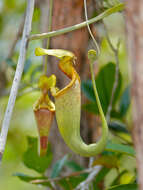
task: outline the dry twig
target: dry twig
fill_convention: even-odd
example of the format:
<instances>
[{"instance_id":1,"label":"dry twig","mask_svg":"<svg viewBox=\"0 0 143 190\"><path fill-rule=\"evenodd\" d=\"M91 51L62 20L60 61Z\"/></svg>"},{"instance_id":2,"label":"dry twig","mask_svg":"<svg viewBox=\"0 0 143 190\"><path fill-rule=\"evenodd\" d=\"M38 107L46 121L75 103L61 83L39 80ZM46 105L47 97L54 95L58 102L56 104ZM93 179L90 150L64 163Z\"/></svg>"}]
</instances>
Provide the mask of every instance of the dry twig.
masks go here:
<instances>
[{"instance_id":1,"label":"dry twig","mask_svg":"<svg viewBox=\"0 0 143 190\"><path fill-rule=\"evenodd\" d=\"M28 39L31 29L32 19L34 8L34 0L28 0L27 2L27 6L25 22L24 27L22 39L21 43L20 52L18 60L18 62L14 78L12 86L8 103L4 117L3 121L2 126L0 137L0 159L1 161L2 157L5 147L8 131L13 110L15 103L16 98L18 91L18 89L23 71L26 54L26 50L28 45Z\"/></svg>"}]
</instances>

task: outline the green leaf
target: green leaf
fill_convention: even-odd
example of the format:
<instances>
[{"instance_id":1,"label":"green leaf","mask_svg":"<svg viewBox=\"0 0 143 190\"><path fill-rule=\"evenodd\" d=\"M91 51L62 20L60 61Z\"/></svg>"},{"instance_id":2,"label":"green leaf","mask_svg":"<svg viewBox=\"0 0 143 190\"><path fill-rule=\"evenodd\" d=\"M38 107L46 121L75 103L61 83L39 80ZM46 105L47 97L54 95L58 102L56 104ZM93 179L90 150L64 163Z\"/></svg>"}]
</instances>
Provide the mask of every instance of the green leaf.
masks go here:
<instances>
[{"instance_id":1,"label":"green leaf","mask_svg":"<svg viewBox=\"0 0 143 190\"><path fill-rule=\"evenodd\" d=\"M82 105L82 109L83 109L91 113L98 114L99 113L98 109L97 104L96 102L89 102L91 103L84 104Z\"/></svg>"},{"instance_id":2,"label":"green leaf","mask_svg":"<svg viewBox=\"0 0 143 190\"><path fill-rule=\"evenodd\" d=\"M121 120L122 118L122 117L119 111L115 110L114 108L111 112L111 118L113 118Z\"/></svg>"},{"instance_id":3,"label":"green leaf","mask_svg":"<svg viewBox=\"0 0 143 190\"><path fill-rule=\"evenodd\" d=\"M63 167L66 163L68 156L69 155L65 155L62 159L57 161L53 167L51 175L51 178L53 178L57 177L60 173Z\"/></svg>"},{"instance_id":4,"label":"green leaf","mask_svg":"<svg viewBox=\"0 0 143 190\"><path fill-rule=\"evenodd\" d=\"M34 177L36 176L30 176L23 173L20 173L18 172L12 175L15 176L22 180L22 181L29 182L30 182L34 180L41 180L42 178L42 180L47 178L39 176Z\"/></svg>"},{"instance_id":5,"label":"green leaf","mask_svg":"<svg viewBox=\"0 0 143 190\"><path fill-rule=\"evenodd\" d=\"M65 190L69 189L70 190L74 188L71 188L71 186L67 180L66 178L60 180L59 179L58 184Z\"/></svg>"},{"instance_id":6,"label":"green leaf","mask_svg":"<svg viewBox=\"0 0 143 190\"><path fill-rule=\"evenodd\" d=\"M116 155L100 155L99 157L94 160L93 165L93 166L100 165L104 166L108 168L118 168L119 164L119 161ZM111 161L112 159L112 163Z\"/></svg>"},{"instance_id":7,"label":"green leaf","mask_svg":"<svg viewBox=\"0 0 143 190\"><path fill-rule=\"evenodd\" d=\"M108 188L107 190L138 190L138 185L136 184L125 184L123 185L119 185Z\"/></svg>"},{"instance_id":8,"label":"green leaf","mask_svg":"<svg viewBox=\"0 0 143 190\"><path fill-rule=\"evenodd\" d=\"M107 151L117 152L129 155L134 157L135 156L135 152L133 148L130 146L121 144L117 144L109 142L108 142L105 149Z\"/></svg>"},{"instance_id":9,"label":"green leaf","mask_svg":"<svg viewBox=\"0 0 143 190\"><path fill-rule=\"evenodd\" d=\"M40 11L39 7L35 7L34 10L33 18L33 22L39 21L40 15Z\"/></svg>"},{"instance_id":10,"label":"green leaf","mask_svg":"<svg viewBox=\"0 0 143 190\"><path fill-rule=\"evenodd\" d=\"M81 86L81 88L83 92L88 99L94 103L96 100L94 93L94 91L92 85L92 81L90 80L85 80L87 81L82 81Z\"/></svg>"},{"instance_id":11,"label":"green leaf","mask_svg":"<svg viewBox=\"0 0 143 190\"><path fill-rule=\"evenodd\" d=\"M130 104L130 86L126 87L121 97L120 102L120 108L119 109L121 117L125 116L125 114L126 114Z\"/></svg>"},{"instance_id":12,"label":"green leaf","mask_svg":"<svg viewBox=\"0 0 143 190\"><path fill-rule=\"evenodd\" d=\"M103 167L97 175L95 181L97 185L100 181L101 183L101 179L102 181L106 175L107 175L110 170L110 168L107 168Z\"/></svg>"},{"instance_id":13,"label":"green leaf","mask_svg":"<svg viewBox=\"0 0 143 190\"><path fill-rule=\"evenodd\" d=\"M16 172L18 173L13 174L13 176L16 176L23 181L28 182L33 181L31 180L41 179L41 177L40 176L36 177L30 176L22 173Z\"/></svg>"},{"instance_id":14,"label":"green leaf","mask_svg":"<svg viewBox=\"0 0 143 190\"><path fill-rule=\"evenodd\" d=\"M29 137L28 138L28 148L26 152L24 153L23 157L23 161L26 166L31 169L35 170L40 173L44 173L51 163L52 159L52 153L50 147L50 145L48 145L47 154L44 156L40 157L38 153L38 143L37 138Z\"/></svg>"},{"instance_id":15,"label":"green leaf","mask_svg":"<svg viewBox=\"0 0 143 190\"><path fill-rule=\"evenodd\" d=\"M8 65L9 66L14 70L16 70L16 64L11 58L7 58L9 59L6 59L6 62Z\"/></svg>"},{"instance_id":16,"label":"green leaf","mask_svg":"<svg viewBox=\"0 0 143 190\"><path fill-rule=\"evenodd\" d=\"M73 170L74 171L80 171L84 169L84 168L75 162L74 161L70 161L66 160L68 161L64 164Z\"/></svg>"},{"instance_id":17,"label":"green leaf","mask_svg":"<svg viewBox=\"0 0 143 190\"><path fill-rule=\"evenodd\" d=\"M86 177L82 176L70 176L65 178L64 178L58 181L58 185L59 183L64 189L65 190L74 190L77 186L78 184L82 182L82 181L86 179Z\"/></svg>"},{"instance_id":18,"label":"green leaf","mask_svg":"<svg viewBox=\"0 0 143 190\"><path fill-rule=\"evenodd\" d=\"M113 86L114 85L115 75L115 71L116 65L113 63L109 63L107 64L101 68L96 78L96 83L97 89L101 103L104 113L106 114L110 100ZM93 89L91 80L86 80L88 81L83 81L81 87L83 92L89 100L95 103L96 101L96 100ZM122 79L120 71L119 74L119 79L117 87L115 93L113 101L113 109L116 102L119 95L119 94L121 87L121 83ZM94 111L97 115L96 111L96 108L95 107ZM91 104L90 106L90 110L94 110L93 109L93 108L91 109ZM96 104L95 105L97 108ZM89 105L88 106L89 108ZM86 107L87 109L87 106Z\"/></svg>"},{"instance_id":19,"label":"green leaf","mask_svg":"<svg viewBox=\"0 0 143 190\"><path fill-rule=\"evenodd\" d=\"M31 66L32 62L30 59L28 59L25 61L23 73L26 74L29 70Z\"/></svg>"},{"instance_id":20,"label":"green leaf","mask_svg":"<svg viewBox=\"0 0 143 190\"><path fill-rule=\"evenodd\" d=\"M0 14L0 33L3 31L4 27L3 28L4 22L4 18L2 12Z\"/></svg>"},{"instance_id":21,"label":"green leaf","mask_svg":"<svg viewBox=\"0 0 143 190\"><path fill-rule=\"evenodd\" d=\"M16 173L12 176L16 176L21 180L25 182L26 182L38 185L41 184L41 185L51 187L50 183L48 182L41 182L35 183L31 181L36 180L38 180L36 181L41 180L45 180L48 178L41 176L43 177L40 176L36 177L38 176L35 177L31 176L21 173Z\"/></svg>"},{"instance_id":22,"label":"green leaf","mask_svg":"<svg viewBox=\"0 0 143 190\"><path fill-rule=\"evenodd\" d=\"M124 170L120 173L119 174L116 178L115 178L111 184L111 186L113 186L118 185L120 181L120 177L128 171Z\"/></svg>"},{"instance_id":23,"label":"green leaf","mask_svg":"<svg viewBox=\"0 0 143 190\"><path fill-rule=\"evenodd\" d=\"M65 165L70 168L75 172L82 171L84 168L78 164L76 162L67 160L67 163L66 161ZM86 173L84 173L79 176L82 176L86 177L89 175Z\"/></svg>"},{"instance_id":24,"label":"green leaf","mask_svg":"<svg viewBox=\"0 0 143 190\"><path fill-rule=\"evenodd\" d=\"M120 122L116 121L114 122L110 122L108 125L109 129L110 129L115 132L120 132L129 133L129 132L126 127L125 124L124 124Z\"/></svg>"},{"instance_id":25,"label":"green leaf","mask_svg":"<svg viewBox=\"0 0 143 190\"><path fill-rule=\"evenodd\" d=\"M100 185L100 181L101 183L103 181L105 177L108 173L110 170L110 168L103 167L96 176L94 180L93 181L93 185L96 190L100 190L101 189L99 183ZM99 185L99 188L98 186Z\"/></svg>"},{"instance_id":26,"label":"green leaf","mask_svg":"<svg viewBox=\"0 0 143 190\"><path fill-rule=\"evenodd\" d=\"M132 139L130 134L128 130L127 131L127 127L122 123L117 121L113 122L112 122L108 124L109 129L113 132L113 134L119 137L123 140L128 143L132 143Z\"/></svg>"},{"instance_id":27,"label":"green leaf","mask_svg":"<svg viewBox=\"0 0 143 190\"><path fill-rule=\"evenodd\" d=\"M31 82L33 82L36 74L37 74L37 73L42 71L42 65L37 65L39 66L35 67L31 73Z\"/></svg>"}]
</instances>

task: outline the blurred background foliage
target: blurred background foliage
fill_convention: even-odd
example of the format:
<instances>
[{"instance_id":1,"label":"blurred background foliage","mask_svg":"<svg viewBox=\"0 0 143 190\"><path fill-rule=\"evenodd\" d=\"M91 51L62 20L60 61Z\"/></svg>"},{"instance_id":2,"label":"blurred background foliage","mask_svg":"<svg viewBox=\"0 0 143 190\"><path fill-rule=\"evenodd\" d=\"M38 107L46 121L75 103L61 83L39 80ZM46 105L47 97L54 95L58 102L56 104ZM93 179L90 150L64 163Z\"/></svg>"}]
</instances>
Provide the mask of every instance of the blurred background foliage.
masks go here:
<instances>
[{"instance_id":1,"label":"blurred background foliage","mask_svg":"<svg viewBox=\"0 0 143 190\"><path fill-rule=\"evenodd\" d=\"M39 189L45 189L45 185L50 187L52 190L51 184L48 182L41 183L37 186L26 182L37 179L43 179L47 178L43 174L48 167L51 173L47 175L53 178L58 177L63 169L69 168L70 172L77 172L82 171L85 167L78 164L71 160L69 155L64 155L53 165L51 164L52 158L52 150L49 144L47 154L41 161L37 154L37 131L32 108L33 104L39 96L39 92L37 89L37 82L42 71L42 57L35 57L34 52L35 47L42 46L42 42L39 40L29 42L29 47L27 52L27 56L23 75L18 96L14 110L5 151L1 169L0 170L0 183L1 189L9 190L13 188L16 190L21 189L21 190L28 189L34 190ZM103 165L102 169L97 176L93 183L97 190L102 188L103 190L101 182L104 178L105 187L108 187L121 184L135 183L136 179L136 173L134 153L130 150L132 143L130 132L132 123L130 111L131 111L129 88L130 88L130 71L127 62L124 25L124 19L122 13L116 13L104 19L105 24L107 28L111 42L116 47L119 38L121 42L119 50L119 80L114 99L111 114L111 120L109 124L110 130L110 139L115 143L122 143L125 145L130 146L128 150L123 147L109 147L94 161L93 165ZM0 81L0 122L1 124L7 103L11 85L15 70L19 53L20 43L19 39L17 43L12 56L8 57L11 50L12 42L16 35L25 13L26 4L25 0L18 1L14 0L0 0L0 45L1 49L0 54L0 70L1 74ZM102 23L96 23L96 29L101 42L101 53L98 62L99 67L96 78L97 87L104 112L106 115L110 100L112 87L113 87L115 71L115 56L108 43ZM94 96L92 85L90 80L88 79L82 81L82 92L87 99L82 105L82 109L89 113L98 115L98 110L96 106L96 100ZM63 178L57 182L64 189L73 189L89 175L86 172L77 177L73 176L69 178L70 182ZM32 34L40 33L40 27L39 25L41 13L40 7L36 6L34 12L32 28ZM109 6L112 6L113 1L108 1L104 1L105 9ZM126 187L126 189L137 189L136 185ZM95 10L93 16L97 15ZM72 188L68 185L72 183ZM85 54L87 53L85 49Z\"/></svg>"}]
</instances>

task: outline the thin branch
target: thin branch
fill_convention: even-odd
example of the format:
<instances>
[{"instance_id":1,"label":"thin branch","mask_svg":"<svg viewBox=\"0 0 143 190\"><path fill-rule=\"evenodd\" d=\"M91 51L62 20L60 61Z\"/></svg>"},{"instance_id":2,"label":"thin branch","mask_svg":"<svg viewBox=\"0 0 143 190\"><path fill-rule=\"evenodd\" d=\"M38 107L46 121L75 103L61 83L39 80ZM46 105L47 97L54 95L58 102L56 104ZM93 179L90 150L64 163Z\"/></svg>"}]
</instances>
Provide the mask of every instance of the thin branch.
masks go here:
<instances>
[{"instance_id":1,"label":"thin branch","mask_svg":"<svg viewBox=\"0 0 143 190\"><path fill-rule=\"evenodd\" d=\"M97 166L93 166L95 167L85 169L81 171L75 172L73 172L68 175L67 175L60 177L52 178L35 180L30 181L30 183L34 184L38 184L48 182L55 182L61 180L65 178L68 178L78 176L82 174L89 173L93 172L96 168L97 170Z\"/></svg>"},{"instance_id":2,"label":"thin branch","mask_svg":"<svg viewBox=\"0 0 143 190\"><path fill-rule=\"evenodd\" d=\"M80 183L75 189L75 190L86 189L87 189L89 184L93 181L95 177L99 172L102 168L102 166L96 166L94 169L89 175L86 179L86 180Z\"/></svg>"},{"instance_id":3,"label":"thin branch","mask_svg":"<svg viewBox=\"0 0 143 190\"><path fill-rule=\"evenodd\" d=\"M12 56L17 42L20 38L21 37L24 25L24 18L22 18L22 22L20 24L18 31L15 36L13 40L8 54L7 58L11 58Z\"/></svg>"},{"instance_id":4,"label":"thin branch","mask_svg":"<svg viewBox=\"0 0 143 190\"><path fill-rule=\"evenodd\" d=\"M26 50L28 45L28 39L31 29L32 19L34 8L34 0L28 0L27 2L27 6L25 22L24 27L22 39L21 43L20 52L18 60L18 62L14 78L10 94L8 103L4 117L3 121L2 126L0 137L0 161L2 158L2 156L5 149L5 147L8 131L13 110L15 103L16 98L18 91L18 89L23 71L26 54Z\"/></svg>"},{"instance_id":5,"label":"thin branch","mask_svg":"<svg viewBox=\"0 0 143 190\"><path fill-rule=\"evenodd\" d=\"M119 11L122 11L124 9L124 5L125 4L121 3L117 5L111 8L110 8L99 15L98 16L91 19L86 22L86 21L79 24L73 25L73 26L62 29L59 30L46 33L31 35L29 38L29 40L34 40L43 39L45 38L57 36L62 34L70 32L81 28L87 26L87 22L89 24L91 24L100 20L101 20L106 17L110 15Z\"/></svg>"},{"instance_id":6,"label":"thin branch","mask_svg":"<svg viewBox=\"0 0 143 190\"><path fill-rule=\"evenodd\" d=\"M93 168L92 167L94 161L94 157L90 157L89 162L89 168Z\"/></svg>"}]
</instances>

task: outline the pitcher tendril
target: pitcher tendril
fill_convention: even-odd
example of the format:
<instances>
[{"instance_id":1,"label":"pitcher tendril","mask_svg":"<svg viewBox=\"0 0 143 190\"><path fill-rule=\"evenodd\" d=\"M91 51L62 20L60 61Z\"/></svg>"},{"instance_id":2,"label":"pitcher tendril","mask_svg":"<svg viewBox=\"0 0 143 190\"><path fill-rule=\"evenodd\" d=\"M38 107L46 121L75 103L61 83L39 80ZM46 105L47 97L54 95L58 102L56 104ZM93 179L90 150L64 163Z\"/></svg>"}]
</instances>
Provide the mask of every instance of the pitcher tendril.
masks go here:
<instances>
[{"instance_id":1,"label":"pitcher tendril","mask_svg":"<svg viewBox=\"0 0 143 190\"><path fill-rule=\"evenodd\" d=\"M84 5L85 17L88 31L92 39L96 49L97 49L97 55L95 56L99 56L100 52L100 49L97 42L96 41L96 40L92 32L88 23L88 19L87 10L87 5L86 0L84 0Z\"/></svg>"},{"instance_id":2,"label":"pitcher tendril","mask_svg":"<svg viewBox=\"0 0 143 190\"><path fill-rule=\"evenodd\" d=\"M95 95L97 100L99 111L101 117L102 123L102 134L101 138L97 143L93 143L88 145L84 143L80 135L80 130L81 108L81 89L80 78L73 65L74 62L76 58L73 53L70 52L65 50L54 49L50 49L36 48L35 53L37 56L48 55L55 56L59 58L60 59L59 63L59 67L62 72L71 80L69 84L67 86L60 90L54 85L50 88L50 90L55 100L55 110L56 118L59 130L61 135L66 143L72 151L82 156L88 157L97 155L103 151L107 141L108 135L108 128L100 102L96 88L96 86L94 86L95 90ZM89 58L91 62L92 64L93 62L95 54L95 53L94 49L89 52Z\"/></svg>"}]
</instances>

